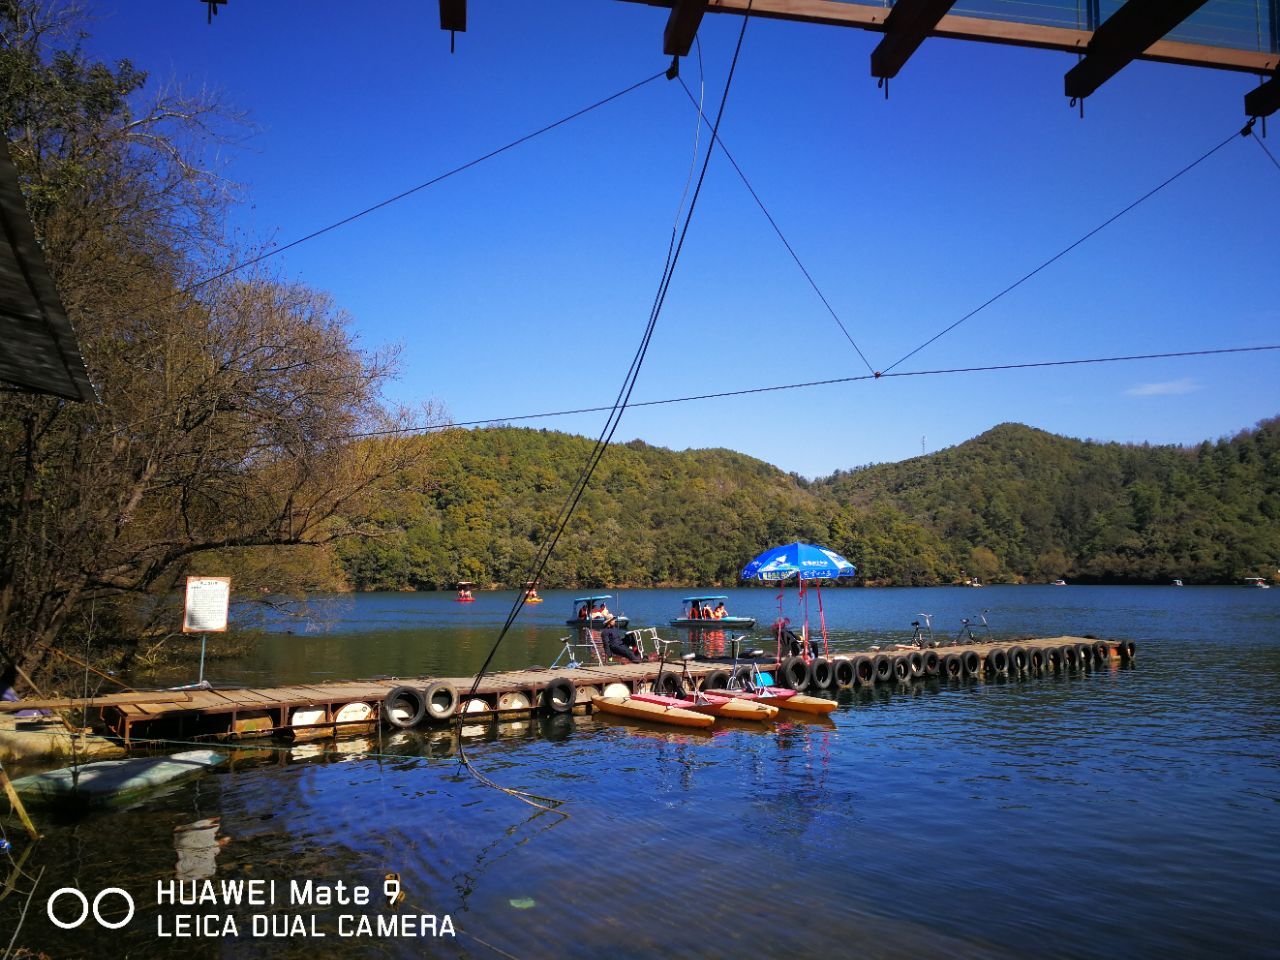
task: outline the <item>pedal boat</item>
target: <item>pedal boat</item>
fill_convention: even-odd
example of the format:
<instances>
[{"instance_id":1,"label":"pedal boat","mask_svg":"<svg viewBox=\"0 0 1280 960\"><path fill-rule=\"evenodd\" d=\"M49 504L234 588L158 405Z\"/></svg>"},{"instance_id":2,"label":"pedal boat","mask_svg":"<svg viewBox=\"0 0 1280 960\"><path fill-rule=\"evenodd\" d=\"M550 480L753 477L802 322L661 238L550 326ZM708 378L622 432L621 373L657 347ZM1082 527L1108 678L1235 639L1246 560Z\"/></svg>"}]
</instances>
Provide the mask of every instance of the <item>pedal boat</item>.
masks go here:
<instances>
[{"instance_id":1,"label":"pedal boat","mask_svg":"<svg viewBox=\"0 0 1280 960\"><path fill-rule=\"evenodd\" d=\"M593 711L629 718L671 725L695 728L711 728L715 722L715 717L670 705L642 700L634 696L616 697L606 697L598 696L591 699Z\"/></svg>"},{"instance_id":2,"label":"pedal boat","mask_svg":"<svg viewBox=\"0 0 1280 960\"><path fill-rule=\"evenodd\" d=\"M763 687L754 691L722 689L715 689L703 692L712 696L737 698L744 701L760 703L780 710L826 716L833 712L839 705L834 701L807 695L787 688L771 687Z\"/></svg>"},{"instance_id":3,"label":"pedal boat","mask_svg":"<svg viewBox=\"0 0 1280 960\"><path fill-rule=\"evenodd\" d=\"M717 717L764 722L775 718L779 712L777 706L750 699L719 695L715 693L700 693L688 698L677 698L654 694L633 694L632 699Z\"/></svg>"}]
</instances>

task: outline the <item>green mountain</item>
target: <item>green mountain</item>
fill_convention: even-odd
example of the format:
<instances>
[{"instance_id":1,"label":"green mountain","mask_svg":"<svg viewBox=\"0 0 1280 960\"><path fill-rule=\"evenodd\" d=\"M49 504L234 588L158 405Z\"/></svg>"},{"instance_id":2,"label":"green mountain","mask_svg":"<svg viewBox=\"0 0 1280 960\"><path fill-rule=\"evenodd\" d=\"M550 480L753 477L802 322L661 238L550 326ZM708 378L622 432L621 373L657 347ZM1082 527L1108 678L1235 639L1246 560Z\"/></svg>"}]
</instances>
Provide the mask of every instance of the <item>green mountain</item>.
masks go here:
<instances>
[{"instance_id":1,"label":"green mountain","mask_svg":"<svg viewBox=\"0 0 1280 960\"><path fill-rule=\"evenodd\" d=\"M895 464L864 467L811 482L739 453L721 449L676 452L638 442L609 448L542 578L543 587L732 584L741 565L768 546L800 539L826 544L852 559L868 582L903 584L947 583L967 575L989 580L1069 578L1102 581L1238 581L1242 576L1274 574L1280 555L1280 420L1270 420L1233 438L1192 448L1136 446L1074 440L1009 423L953 448ZM449 433L426 441L438 445L430 476L405 480L402 496L371 518L382 535L345 544L339 556L346 576L357 589L434 589L465 579L487 584L518 584L540 541L550 534L573 481L592 447L589 439L545 430L496 428Z\"/></svg>"}]
</instances>

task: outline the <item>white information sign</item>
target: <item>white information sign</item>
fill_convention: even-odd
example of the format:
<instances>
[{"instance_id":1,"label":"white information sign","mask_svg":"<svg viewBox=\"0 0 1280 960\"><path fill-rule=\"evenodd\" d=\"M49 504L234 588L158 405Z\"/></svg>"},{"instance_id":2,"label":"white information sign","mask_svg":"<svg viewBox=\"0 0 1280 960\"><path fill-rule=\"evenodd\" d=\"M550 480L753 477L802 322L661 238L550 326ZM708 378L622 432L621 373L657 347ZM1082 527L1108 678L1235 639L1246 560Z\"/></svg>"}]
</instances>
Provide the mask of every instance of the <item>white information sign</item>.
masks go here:
<instances>
[{"instance_id":1,"label":"white information sign","mask_svg":"<svg viewBox=\"0 0 1280 960\"><path fill-rule=\"evenodd\" d=\"M183 633L206 632L223 632L227 630L230 587L230 577L187 577L185 611L183 627Z\"/></svg>"}]
</instances>

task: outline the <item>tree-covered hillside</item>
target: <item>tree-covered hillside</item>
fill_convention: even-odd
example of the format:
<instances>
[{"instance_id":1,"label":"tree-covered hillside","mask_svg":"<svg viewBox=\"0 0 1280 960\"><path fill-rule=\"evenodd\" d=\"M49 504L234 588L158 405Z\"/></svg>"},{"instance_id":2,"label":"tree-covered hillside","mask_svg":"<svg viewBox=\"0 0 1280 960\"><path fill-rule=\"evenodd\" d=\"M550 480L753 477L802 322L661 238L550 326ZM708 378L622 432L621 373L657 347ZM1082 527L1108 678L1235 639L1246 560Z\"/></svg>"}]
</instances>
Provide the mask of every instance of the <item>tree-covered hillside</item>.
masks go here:
<instances>
[{"instance_id":1,"label":"tree-covered hillside","mask_svg":"<svg viewBox=\"0 0 1280 960\"><path fill-rule=\"evenodd\" d=\"M1175 577L1198 581L1230 581L1253 575L1271 576L1280 561L1280 419L1272 419L1232 438L1191 448L1138 446L1067 439L1016 424L1003 424L964 444L924 457L842 473L815 484L814 491L853 510L890 506L938 535L968 572L985 579L1004 578L1165 581Z\"/></svg>"},{"instance_id":2,"label":"tree-covered hillside","mask_svg":"<svg viewBox=\"0 0 1280 960\"><path fill-rule=\"evenodd\" d=\"M1083 442L1008 423L955 448L900 463L862 468L810 483L745 455L718 449L675 452L637 442L609 449L543 579L544 587L732 583L741 565L766 547L800 538L826 544L850 557L868 581L901 584L945 583L970 574L987 580L1052 579L1228 581L1273 573L1280 558L1280 421L1272 420L1229 440L1188 449ZM355 518L381 529L381 537L345 544L340 555L346 574L356 589L425 589L447 587L459 578L486 584L516 584L552 524L592 443L585 438L549 431L497 428L433 436L435 470L429 482L413 481L374 515Z\"/></svg>"}]
</instances>

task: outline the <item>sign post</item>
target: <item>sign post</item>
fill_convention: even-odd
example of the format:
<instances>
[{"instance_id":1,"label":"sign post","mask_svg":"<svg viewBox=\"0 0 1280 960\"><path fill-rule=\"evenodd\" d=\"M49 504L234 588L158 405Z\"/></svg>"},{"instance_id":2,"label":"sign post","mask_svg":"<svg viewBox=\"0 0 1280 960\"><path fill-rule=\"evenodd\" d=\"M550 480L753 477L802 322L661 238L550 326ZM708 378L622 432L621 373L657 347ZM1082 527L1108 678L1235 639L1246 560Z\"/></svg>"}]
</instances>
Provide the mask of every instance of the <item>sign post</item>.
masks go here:
<instances>
[{"instance_id":1,"label":"sign post","mask_svg":"<svg viewBox=\"0 0 1280 960\"><path fill-rule=\"evenodd\" d=\"M201 652L198 684L204 684L204 667L207 633L227 631L230 586L230 577L199 577L189 576L186 580L186 591L183 633L201 633Z\"/></svg>"}]
</instances>

